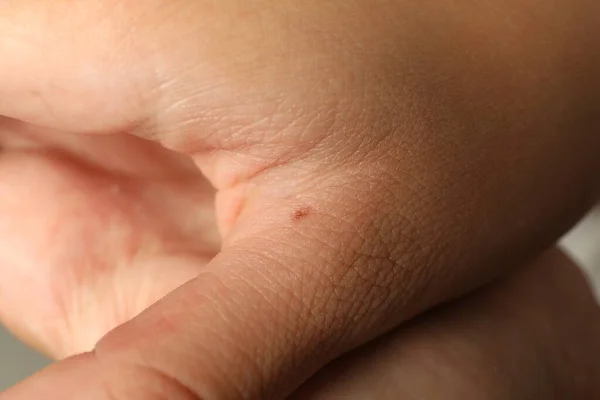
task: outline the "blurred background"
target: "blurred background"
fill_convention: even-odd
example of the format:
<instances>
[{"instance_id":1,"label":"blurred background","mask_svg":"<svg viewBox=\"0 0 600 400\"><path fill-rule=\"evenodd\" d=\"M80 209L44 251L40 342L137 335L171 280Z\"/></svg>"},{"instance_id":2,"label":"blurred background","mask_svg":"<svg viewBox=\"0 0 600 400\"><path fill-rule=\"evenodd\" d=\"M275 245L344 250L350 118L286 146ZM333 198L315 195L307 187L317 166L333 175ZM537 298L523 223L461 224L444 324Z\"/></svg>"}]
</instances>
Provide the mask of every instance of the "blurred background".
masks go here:
<instances>
[{"instance_id":1,"label":"blurred background","mask_svg":"<svg viewBox=\"0 0 600 400\"><path fill-rule=\"evenodd\" d=\"M596 289L596 293L600 295L600 209L591 213L585 220L563 239L563 245L571 255L588 273ZM4 389L36 371L49 363L49 360L26 347L0 327L0 390Z\"/></svg>"}]
</instances>

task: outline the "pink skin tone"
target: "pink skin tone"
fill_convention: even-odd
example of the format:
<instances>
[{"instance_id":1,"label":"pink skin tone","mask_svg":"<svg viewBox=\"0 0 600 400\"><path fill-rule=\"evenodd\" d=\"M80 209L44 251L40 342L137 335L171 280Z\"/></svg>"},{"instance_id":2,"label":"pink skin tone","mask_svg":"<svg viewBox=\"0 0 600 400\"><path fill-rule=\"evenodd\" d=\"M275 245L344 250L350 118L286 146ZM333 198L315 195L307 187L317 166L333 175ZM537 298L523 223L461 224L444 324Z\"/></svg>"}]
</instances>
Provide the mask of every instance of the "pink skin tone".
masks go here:
<instances>
[{"instance_id":1,"label":"pink skin tone","mask_svg":"<svg viewBox=\"0 0 600 400\"><path fill-rule=\"evenodd\" d=\"M0 118L0 211L0 317L20 336L63 361L0 397L4 400L55 399L283 399L335 359L405 325L440 304L463 296L521 266L549 247L599 199L600 89L599 2L590 0L559 0L546 8L541 0L493 2L462 0L434 3L384 0L306 1L178 0L84 2L73 0L7 0L0 4Z\"/></svg>"}]
</instances>

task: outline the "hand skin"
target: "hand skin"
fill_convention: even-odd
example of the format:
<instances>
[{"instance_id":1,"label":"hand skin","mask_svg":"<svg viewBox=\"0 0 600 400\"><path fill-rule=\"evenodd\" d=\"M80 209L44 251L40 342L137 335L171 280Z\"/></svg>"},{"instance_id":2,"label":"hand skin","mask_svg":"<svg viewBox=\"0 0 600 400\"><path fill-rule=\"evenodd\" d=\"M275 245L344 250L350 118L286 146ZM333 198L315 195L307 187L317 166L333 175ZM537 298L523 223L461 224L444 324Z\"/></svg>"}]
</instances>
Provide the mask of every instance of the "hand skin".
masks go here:
<instances>
[{"instance_id":1,"label":"hand skin","mask_svg":"<svg viewBox=\"0 0 600 400\"><path fill-rule=\"evenodd\" d=\"M591 0L556 1L551 8L541 1L482 2L458 0L441 4L385 0L307 1L176 0L89 2L70 0L7 0L0 5L0 103L3 157L0 164L2 197L0 315L12 329L59 358L94 349L63 362L20 386L17 399L265 399L285 397L331 360L387 332L421 312L478 287L549 246L598 199L600 88L599 3ZM211 212L212 192L203 176L216 188L216 213ZM1 400L16 398L9 391Z\"/></svg>"},{"instance_id":2,"label":"hand skin","mask_svg":"<svg viewBox=\"0 0 600 400\"><path fill-rule=\"evenodd\" d=\"M600 397L600 344L597 340L600 334L600 309L585 278L571 260L557 249L547 252L530 265L493 284L451 304L429 312L387 335L333 362L302 386L289 400L459 400L594 399Z\"/></svg>"}]
</instances>

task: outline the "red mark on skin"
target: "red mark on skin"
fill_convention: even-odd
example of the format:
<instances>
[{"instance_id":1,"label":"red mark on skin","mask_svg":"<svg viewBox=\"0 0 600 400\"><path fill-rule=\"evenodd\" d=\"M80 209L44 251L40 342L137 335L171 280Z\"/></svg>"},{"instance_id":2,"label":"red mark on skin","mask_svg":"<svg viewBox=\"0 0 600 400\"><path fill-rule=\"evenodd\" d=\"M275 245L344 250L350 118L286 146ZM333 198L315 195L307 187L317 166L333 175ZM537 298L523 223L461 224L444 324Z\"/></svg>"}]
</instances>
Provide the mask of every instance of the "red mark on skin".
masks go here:
<instances>
[{"instance_id":1,"label":"red mark on skin","mask_svg":"<svg viewBox=\"0 0 600 400\"><path fill-rule=\"evenodd\" d=\"M292 221L295 222L300 222L306 218L312 211L312 208L309 206L304 206L299 208L298 208L293 212L292 217Z\"/></svg>"}]
</instances>

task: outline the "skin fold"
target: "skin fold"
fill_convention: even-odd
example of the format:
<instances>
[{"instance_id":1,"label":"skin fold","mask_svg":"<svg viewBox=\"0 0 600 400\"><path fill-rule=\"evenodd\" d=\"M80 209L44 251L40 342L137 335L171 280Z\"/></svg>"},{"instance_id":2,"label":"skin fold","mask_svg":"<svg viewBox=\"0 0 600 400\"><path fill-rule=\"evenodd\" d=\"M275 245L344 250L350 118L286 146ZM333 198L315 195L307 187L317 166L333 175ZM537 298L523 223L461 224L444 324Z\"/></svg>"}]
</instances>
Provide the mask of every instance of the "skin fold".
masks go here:
<instances>
[{"instance_id":1,"label":"skin fold","mask_svg":"<svg viewBox=\"0 0 600 400\"><path fill-rule=\"evenodd\" d=\"M439 400L480 399L590 399L600 396L598 355L600 350L597 339L600 329L600 310L593 296L588 283L577 267L558 248L546 252L525 268L458 301L425 314L403 327L358 350L335 361L302 386L290 399L356 399L401 400L424 399Z\"/></svg>"},{"instance_id":2,"label":"skin fold","mask_svg":"<svg viewBox=\"0 0 600 400\"><path fill-rule=\"evenodd\" d=\"M557 241L598 199L600 89L599 2L587 0L485 2L466 0L419 2L383 0L317 1L176 0L85 2L71 0L7 0L0 5L0 203L0 294L0 316L11 329L62 361L0 399L283 399L333 360L393 330L422 313L467 294L527 262Z\"/></svg>"}]
</instances>

